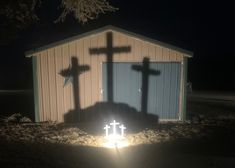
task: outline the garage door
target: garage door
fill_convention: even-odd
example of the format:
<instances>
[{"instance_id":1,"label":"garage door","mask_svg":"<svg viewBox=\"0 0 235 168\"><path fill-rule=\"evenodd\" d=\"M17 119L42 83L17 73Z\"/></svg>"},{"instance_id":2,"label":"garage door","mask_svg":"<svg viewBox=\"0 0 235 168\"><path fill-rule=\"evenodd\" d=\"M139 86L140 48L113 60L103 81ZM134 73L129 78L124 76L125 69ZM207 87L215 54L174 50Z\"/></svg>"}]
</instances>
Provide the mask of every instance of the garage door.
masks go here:
<instances>
[{"instance_id":1,"label":"garage door","mask_svg":"<svg viewBox=\"0 0 235 168\"><path fill-rule=\"evenodd\" d=\"M159 119L178 119L179 107L179 102L180 80L180 63L150 63L148 67L152 70L160 71L158 75L148 75L147 109L147 113L155 115L159 117ZM141 100L143 96L142 89L142 73L133 69L132 66L135 65L140 65L143 63L132 63L113 63L113 98L114 102L119 103L124 103L134 108L138 111L141 111ZM107 65L105 62L102 67L103 81L103 100L107 102L107 79L108 81L107 72Z\"/></svg>"}]
</instances>

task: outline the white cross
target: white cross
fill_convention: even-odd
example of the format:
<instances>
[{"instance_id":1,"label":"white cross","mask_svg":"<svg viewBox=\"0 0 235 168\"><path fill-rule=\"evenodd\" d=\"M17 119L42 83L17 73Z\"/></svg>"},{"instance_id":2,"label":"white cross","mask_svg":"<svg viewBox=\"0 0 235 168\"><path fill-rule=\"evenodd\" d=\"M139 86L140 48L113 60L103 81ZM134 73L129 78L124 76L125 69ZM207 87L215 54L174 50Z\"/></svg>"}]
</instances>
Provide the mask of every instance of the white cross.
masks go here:
<instances>
[{"instance_id":1,"label":"white cross","mask_svg":"<svg viewBox=\"0 0 235 168\"><path fill-rule=\"evenodd\" d=\"M108 129L111 127L107 125L104 127L104 128L106 132L106 137L108 137Z\"/></svg>"},{"instance_id":2,"label":"white cross","mask_svg":"<svg viewBox=\"0 0 235 168\"><path fill-rule=\"evenodd\" d=\"M124 134L124 131L126 128L123 124L120 126L119 127L121 130L121 135L123 138Z\"/></svg>"},{"instance_id":3,"label":"white cross","mask_svg":"<svg viewBox=\"0 0 235 168\"><path fill-rule=\"evenodd\" d=\"M110 125L113 125L113 135L116 135L116 125L119 125L119 123L114 120L112 124L111 122Z\"/></svg>"}]
</instances>

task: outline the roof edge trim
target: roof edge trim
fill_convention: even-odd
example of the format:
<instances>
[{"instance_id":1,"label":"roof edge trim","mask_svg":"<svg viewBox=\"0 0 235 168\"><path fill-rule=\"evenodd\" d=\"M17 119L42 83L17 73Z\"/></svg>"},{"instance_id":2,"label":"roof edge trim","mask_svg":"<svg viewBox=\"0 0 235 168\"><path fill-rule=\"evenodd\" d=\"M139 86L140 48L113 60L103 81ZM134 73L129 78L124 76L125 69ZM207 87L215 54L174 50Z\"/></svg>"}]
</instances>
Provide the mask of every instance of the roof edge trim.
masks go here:
<instances>
[{"instance_id":1,"label":"roof edge trim","mask_svg":"<svg viewBox=\"0 0 235 168\"><path fill-rule=\"evenodd\" d=\"M108 25L103 27L84 33L68 38L40 47L25 52L25 56L30 58L30 57L34 56L34 54L41 51L63 44L67 42L71 42L71 41L80 39L90 35L100 33L104 31L111 30L115 31L131 36L131 37L143 39L145 41L159 45L167 48L175 50L184 54L185 57L189 57L189 58L193 57L193 52L177 47L170 44L159 41L142 35L119 28L111 25Z\"/></svg>"}]
</instances>

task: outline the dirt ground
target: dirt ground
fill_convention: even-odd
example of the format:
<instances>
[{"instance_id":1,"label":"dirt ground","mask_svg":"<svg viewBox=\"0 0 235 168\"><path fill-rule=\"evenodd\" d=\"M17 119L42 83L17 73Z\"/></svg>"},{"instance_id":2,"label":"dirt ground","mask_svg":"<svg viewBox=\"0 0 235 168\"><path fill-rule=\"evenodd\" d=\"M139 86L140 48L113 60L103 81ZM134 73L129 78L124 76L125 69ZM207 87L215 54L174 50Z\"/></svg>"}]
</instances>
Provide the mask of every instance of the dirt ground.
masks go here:
<instances>
[{"instance_id":1,"label":"dirt ground","mask_svg":"<svg viewBox=\"0 0 235 168\"><path fill-rule=\"evenodd\" d=\"M33 123L22 124L12 123L0 123L0 167L40 167L71 168L86 167L90 168L105 167L120 168L118 167L131 168L151 168L155 167L164 168L174 168L178 167L183 168L235 168L235 124L234 120L235 112L235 103L231 97L227 100L224 96L215 97L212 95L194 94L196 95L189 95L188 104L189 121L184 123L148 123L147 125L142 123L130 123L124 124L128 127L126 138L129 142L130 146L123 148L116 148L112 149L106 148L102 145L104 134L102 129L102 125L95 123L88 123L69 125L59 124L50 122L37 124Z\"/></svg>"}]
</instances>

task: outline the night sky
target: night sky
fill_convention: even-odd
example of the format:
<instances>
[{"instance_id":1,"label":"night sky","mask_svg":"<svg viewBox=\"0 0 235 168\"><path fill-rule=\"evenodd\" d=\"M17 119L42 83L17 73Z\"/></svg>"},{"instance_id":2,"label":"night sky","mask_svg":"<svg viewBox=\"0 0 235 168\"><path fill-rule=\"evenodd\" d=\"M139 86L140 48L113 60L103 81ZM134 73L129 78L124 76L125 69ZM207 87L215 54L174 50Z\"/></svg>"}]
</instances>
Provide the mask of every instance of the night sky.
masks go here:
<instances>
[{"instance_id":1,"label":"night sky","mask_svg":"<svg viewBox=\"0 0 235 168\"><path fill-rule=\"evenodd\" d=\"M9 44L0 46L1 51L0 72L0 90L7 89L32 89L32 74L31 59L24 57L24 52L30 49L41 46L97 28L110 24L136 33L186 49L194 52L193 58L189 60L188 81L192 82L193 90L230 91L235 91L235 81L233 73L235 68L234 63L234 38L233 40L234 28L232 25L234 21L233 6L225 1L215 2L186 1L151 0L140 1L112 0L109 2L120 9L116 12L102 15L96 20L91 21L83 25L74 20L72 16L67 18L64 23L53 24L53 20L55 20L59 13L57 9L55 1L46 1L38 12L40 19L38 23L32 25L25 30L19 33L16 39Z\"/></svg>"}]
</instances>

